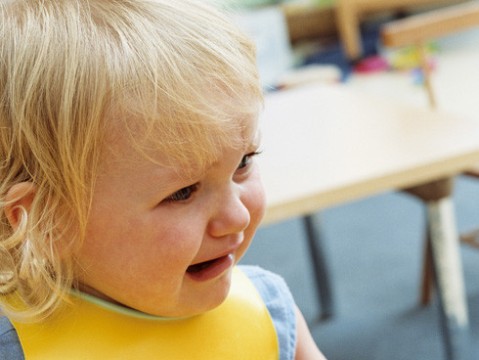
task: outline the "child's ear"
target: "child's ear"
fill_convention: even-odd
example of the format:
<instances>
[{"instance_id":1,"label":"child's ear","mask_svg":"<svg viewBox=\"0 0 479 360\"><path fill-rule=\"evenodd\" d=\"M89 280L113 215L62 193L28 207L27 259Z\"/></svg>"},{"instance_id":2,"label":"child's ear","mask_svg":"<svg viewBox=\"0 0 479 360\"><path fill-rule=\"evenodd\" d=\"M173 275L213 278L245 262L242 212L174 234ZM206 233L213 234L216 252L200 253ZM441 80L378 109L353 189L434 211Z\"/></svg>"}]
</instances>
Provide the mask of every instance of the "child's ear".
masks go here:
<instances>
[{"instance_id":1,"label":"child's ear","mask_svg":"<svg viewBox=\"0 0 479 360\"><path fill-rule=\"evenodd\" d=\"M4 209L6 217L10 224L14 229L18 228L19 224L22 219L22 215L24 211L29 212L32 203L35 195L36 189L35 185L30 182L22 182L12 186L9 190L6 195L6 202L7 204Z\"/></svg>"}]
</instances>

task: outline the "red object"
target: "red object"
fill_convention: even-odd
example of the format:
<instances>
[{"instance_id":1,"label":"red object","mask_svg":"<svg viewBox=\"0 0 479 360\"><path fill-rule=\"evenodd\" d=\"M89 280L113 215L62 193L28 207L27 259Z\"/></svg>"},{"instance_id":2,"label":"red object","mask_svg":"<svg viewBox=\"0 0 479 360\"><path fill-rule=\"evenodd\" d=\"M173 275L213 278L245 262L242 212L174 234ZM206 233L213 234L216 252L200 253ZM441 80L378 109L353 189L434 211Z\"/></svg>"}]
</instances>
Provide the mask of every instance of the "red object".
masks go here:
<instances>
[{"instance_id":1,"label":"red object","mask_svg":"<svg viewBox=\"0 0 479 360\"><path fill-rule=\"evenodd\" d=\"M356 63L353 68L353 72L364 73L370 73L375 72L384 71L389 69L389 65L386 59L385 59L380 56L370 56L372 57L365 58Z\"/></svg>"}]
</instances>

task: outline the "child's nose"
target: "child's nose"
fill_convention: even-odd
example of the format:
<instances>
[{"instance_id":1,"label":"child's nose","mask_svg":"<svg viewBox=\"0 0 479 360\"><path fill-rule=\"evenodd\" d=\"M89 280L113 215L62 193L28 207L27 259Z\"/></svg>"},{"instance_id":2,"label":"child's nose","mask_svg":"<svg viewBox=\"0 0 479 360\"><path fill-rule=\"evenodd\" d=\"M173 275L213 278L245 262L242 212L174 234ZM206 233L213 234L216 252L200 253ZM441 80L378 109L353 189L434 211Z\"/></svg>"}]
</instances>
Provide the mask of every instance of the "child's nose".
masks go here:
<instances>
[{"instance_id":1,"label":"child's nose","mask_svg":"<svg viewBox=\"0 0 479 360\"><path fill-rule=\"evenodd\" d=\"M220 196L218 196L216 209L213 212L208 228L210 235L214 237L221 237L242 232L247 228L250 222L250 213L248 208L241 199L241 195L239 189L229 189Z\"/></svg>"}]
</instances>

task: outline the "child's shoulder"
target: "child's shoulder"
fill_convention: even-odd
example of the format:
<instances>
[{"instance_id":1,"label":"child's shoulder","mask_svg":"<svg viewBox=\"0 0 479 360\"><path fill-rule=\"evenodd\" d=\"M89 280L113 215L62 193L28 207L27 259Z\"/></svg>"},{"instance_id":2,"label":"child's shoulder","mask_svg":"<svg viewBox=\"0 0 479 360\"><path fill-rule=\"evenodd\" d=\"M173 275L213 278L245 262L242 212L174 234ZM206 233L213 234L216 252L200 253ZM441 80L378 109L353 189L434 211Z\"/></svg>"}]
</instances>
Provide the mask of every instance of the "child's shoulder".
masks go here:
<instances>
[{"instance_id":1,"label":"child's shoulder","mask_svg":"<svg viewBox=\"0 0 479 360\"><path fill-rule=\"evenodd\" d=\"M268 298L273 298L279 297L294 302L290 291L284 279L280 275L264 269L258 266L248 265L241 265L237 267L251 280L262 297L265 302Z\"/></svg>"},{"instance_id":2,"label":"child's shoulder","mask_svg":"<svg viewBox=\"0 0 479 360\"><path fill-rule=\"evenodd\" d=\"M9 320L4 316L0 315L0 359L19 360L24 360L23 352L20 345L16 332Z\"/></svg>"},{"instance_id":3,"label":"child's shoulder","mask_svg":"<svg viewBox=\"0 0 479 360\"><path fill-rule=\"evenodd\" d=\"M284 279L280 276L276 274L257 266L241 265L237 267L251 280L264 302L269 312L276 330L280 347L280 359L290 359L294 358L296 343L296 306L292 295Z\"/></svg>"},{"instance_id":4,"label":"child's shoulder","mask_svg":"<svg viewBox=\"0 0 479 360\"><path fill-rule=\"evenodd\" d=\"M3 315L0 312L0 339L3 339L9 332L14 331L14 329L8 318Z\"/></svg>"}]
</instances>

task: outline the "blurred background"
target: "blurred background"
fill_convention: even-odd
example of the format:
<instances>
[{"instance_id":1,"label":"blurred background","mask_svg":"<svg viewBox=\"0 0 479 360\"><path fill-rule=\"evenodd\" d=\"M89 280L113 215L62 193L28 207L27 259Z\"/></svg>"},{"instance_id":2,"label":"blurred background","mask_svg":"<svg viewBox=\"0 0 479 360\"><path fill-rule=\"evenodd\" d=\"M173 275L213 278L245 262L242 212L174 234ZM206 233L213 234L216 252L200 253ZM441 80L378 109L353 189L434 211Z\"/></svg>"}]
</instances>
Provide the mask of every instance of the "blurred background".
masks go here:
<instances>
[{"instance_id":1,"label":"blurred background","mask_svg":"<svg viewBox=\"0 0 479 360\"><path fill-rule=\"evenodd\" d=\"M321 319L321 309L315 287L310 253L301 219L294 218L260 228L252 246L242 262L259 265L280 274L285 278L308 322L317 343L329 360L444 359L436 298L427 306L420 305L419 296L424 243L424 205L418 200L400 192L392 191L323 210L315 215L320 221L323 248L332 286L333 314L329 319ZM349 0L214 0L232 12L234 20L255 40L258 50L258 64L265 92L279 91L313 82L346 86L371 95L421 107L430 107L424 88L424 78L414 47L386 48L381 37L381 27L392 21L454 5L465 1L369 1L376 4L356 15L354 22L344 20L338 12L339 7L367 1ZM439 109L460 114L479 117L479 30L473 27L467 30L446 35L428 42L426 49ZM455 181L454 202L459 232L465 233L479 227L479 180L461 174ZM461 249L470 319L471 337L475 354L479 352L479 249L463 243ZM352 26L359 37L356 44L345 36L345 26Z\"/></svg>"}]
</instances>

